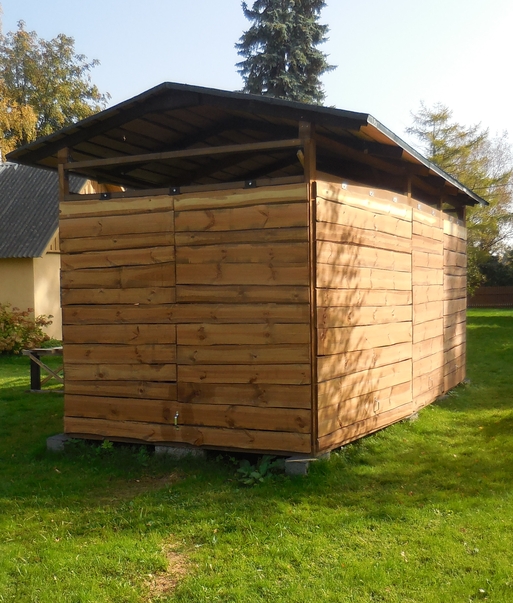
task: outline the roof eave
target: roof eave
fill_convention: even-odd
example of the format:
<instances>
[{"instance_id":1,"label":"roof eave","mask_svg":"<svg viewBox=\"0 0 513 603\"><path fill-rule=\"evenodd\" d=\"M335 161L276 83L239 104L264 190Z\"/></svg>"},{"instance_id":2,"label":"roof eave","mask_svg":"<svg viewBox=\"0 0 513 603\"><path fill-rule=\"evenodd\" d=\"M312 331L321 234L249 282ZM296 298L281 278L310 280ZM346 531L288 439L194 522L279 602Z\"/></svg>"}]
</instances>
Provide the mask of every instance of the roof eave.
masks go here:
<instances>
[{"instance_id":1,"label":"roof eave","mask_svg":"<svg viewBox=\"0 0 513 603\"><path fill-rule=\"evenodd\" d=\"M489 206L488 202L476 194L435 164L430 161L377 120L369 114L368 119L370 125L389 138L396 144L402 148L405 153L409 155L428 169L445 180L460 191L472 199L475 202L468 205L474 205Z\"/></svg>"},{"instance_id":2,"label":"roof eave","mask_svg":"<svg viewBox=\"0 0 513 603\"><path fill-rule=\"evenodd\" d=\"M138 107L145 106L145 113L187 107L192 103L198 106L209 103L224 105L256 113L273 110L283 117L290 111L296 119L324 123L356 131L362 128L371 128L401 149L406 162L421 164L431 172L441 178L452 188L465 197L460 204L473 205L489 205L486 201L427 159L369 114L352 112L334 108L311 105L265 96L226 91L183 84L165 82L136 96L52 134L16 149L7 156L8 160L29 165L56 169L56 152L65 145L71 147L99 133L103 133L127 120L137 118ZM174 97L168 94L174 91L180 93ZM39 163L46 159L46 164Z\"/></svg>"}]
</instances>

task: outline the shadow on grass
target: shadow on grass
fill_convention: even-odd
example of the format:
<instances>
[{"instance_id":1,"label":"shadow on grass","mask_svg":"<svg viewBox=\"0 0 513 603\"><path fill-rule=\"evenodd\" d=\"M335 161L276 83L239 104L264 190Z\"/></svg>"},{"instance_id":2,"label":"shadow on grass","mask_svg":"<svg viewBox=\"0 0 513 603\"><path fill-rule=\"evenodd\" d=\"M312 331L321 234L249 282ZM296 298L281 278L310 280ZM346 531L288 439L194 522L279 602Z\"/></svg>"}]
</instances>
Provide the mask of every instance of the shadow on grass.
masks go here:
<instances>
[{"instance_id":1,"label":"shadow on grass","mask_svg":"<svg viewBox=\"0 0 513 603\"><path fill-rule=\"evenodd\" d=\"M463 550L450 570L460 578L480 560L470 562L462 541L474 542L478 528L468 525L474 511L487 522L511 491L510 469L513 452L511 444L500 441L511 418L491 405L480 405L473 398L479 384L459 390L445 401L423 410L417 422L399 424L334 453L330 461L315 463L308 478L276 475L255 488L241 487L232 463L216 460L217 453L210 453L205 460L174 461L154 458L145 448L78 445L64 455L46 452L43 436L60 424L62 397L48 396L35 412L32 398L17 427L22 442L13 456L5 455L0 462L0 530L3 536L8 584L20 601L33 590L36 578L50 583L61 567L72 568L80 585L67 586L67 592L77 593L87 583L91 589L103 587L108 579L129 584L142 583L144 576L163 572L162 543L169 543L194 563L190 579L178 585L172 601L202 601L199 590L212 599L220 586L236 594L241 571L246 581L260 566L269 573L268 591L259 594L257 577L242 602L271 600L294 601L313 600L308 589L292 597L290 589L314 581L313 591L323 587L335 593L341 584L363 591L360 600L375 600L365 591L374 583L374 569L365 574L366 563L387 563L386 556L401 558L401 550L415 550L421 561L391 568L391 583L420 584L429 590L432 578L418 578L423 562L432 574L441 571L436 561L446 552L452 559L454 545ZM346 556L369 556L355 571L354 578L339 573ZM136 601L133 586L126 586L122 596L102 599ZM499 413L499 424L494 423L489 412ZM28 573L21 578L17 573L20 567ZM383 586L372 586L376 592L385 592ZM488 431L494 424L497 434ZM26 431L32 420L35 427Z\"/></svg>"},{"instance_id":2,"label":"shadow on grass","mask_svg":"<svg viewBox=\"0 0 513 603\"><path fill-rule=\"evenodd\" d=\"M210 453L206 460L190 460L183 462L154 458L145 447L122 447L111 450L85 444L63 454L47 453L42 439L28 450L20 450L3 464L0 492L5 513L40 508L42 502L56 511L72 507L83 510L88 515L108 504L113 512L117 505L124 511L128 501L141 499L140 503L163 520L162 513L168 514L167 521L200 521L201 515L211 516L235 508L249 519L255 512L264 516L277 504L303 501L311 505L351 508L374 517L397 517L412 509L418 509L425 505L445 505L457 508L464 499L474 500L500 497L511 492L511 462L513 446L502 440L509 437L513 416L488 418L487 409L457 413L441 404L426 408L417 422L399 424L333 453L331 460L313 465L309 478L291 478L278 474L256 488L243 488L238 481L234 465L227 461L216 460L218 453ZM172 502L171 507L158 510L163 500ZM174 478L166 483L166 475ZM187 509L186 517L180 509Z\"/></svg>"},{"instance_id":3,"label":"shadow on grass","mask_svg":"<svg viewBox=\"0 0 513 603\"><path fill-rule=\"evenodd\" d=\"M4 533L15 540L34 525L45 532L60 518L68 534L77 538L117 534L170 536L196 546L214 547L216 537L237 532L274 534L277 525L287 524L290 530L304 531L305 527L290 519L304 513L307 530L320 526L329 533L333 520L347 525L410 521L429 522L436 512L443 516L468 512L477 507L499 507L512 491L511 462L513 456L511 400L511 350L504 354L503 347L513 336L513 317L471 317L469 332L469 374L472 384L456 388L447 398L421 411L419 421L401 423L333 453L330 461L315 463L308 479L274 475L255 488L242 488L232 463L216 460L218 453L210 453L206 459L177 462L153 457L146 448L121 447L113 449L80 445L62 455L45 451L44 437L60 430L62 397L52 395L41 397L21 394L21 388L3 389L1 410L10 421L2 439L0 473L1 526ZM501 380L482 366L492 367L504 374Z\"/></svg>"}]
</instances>

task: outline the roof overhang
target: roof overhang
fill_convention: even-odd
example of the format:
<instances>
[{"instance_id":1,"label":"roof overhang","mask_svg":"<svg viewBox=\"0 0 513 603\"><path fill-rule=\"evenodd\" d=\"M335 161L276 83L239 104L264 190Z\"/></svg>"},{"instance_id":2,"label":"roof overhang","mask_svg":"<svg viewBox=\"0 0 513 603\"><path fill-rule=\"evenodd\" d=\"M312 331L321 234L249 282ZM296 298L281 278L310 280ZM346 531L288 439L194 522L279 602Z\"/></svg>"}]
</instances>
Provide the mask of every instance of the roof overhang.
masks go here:
<instances>
[{"instance_id":1,"label":"roof overhang","mask_svg":"<svg viewBox=\"0 0 513 603\"><path fill-rule=\"evenodd\" d=\"M216 185L237 181L249 181L264 177L288 177L303 174L297 152L302 143L298 134L298 126L306 121L314 126L318 169L345 178L400 192L408 190L421 201L440 204L440 200L456 208L467 205L486 204L484 200L425 158L370 115L252 95L173 83L164 83L135 97L16 150L8 155L8 160L32 166L57 169L59 150L68 149L67 170L97 181L120 185L132 189L178 188L193 185Z\"/></svg>"}]
</instances>

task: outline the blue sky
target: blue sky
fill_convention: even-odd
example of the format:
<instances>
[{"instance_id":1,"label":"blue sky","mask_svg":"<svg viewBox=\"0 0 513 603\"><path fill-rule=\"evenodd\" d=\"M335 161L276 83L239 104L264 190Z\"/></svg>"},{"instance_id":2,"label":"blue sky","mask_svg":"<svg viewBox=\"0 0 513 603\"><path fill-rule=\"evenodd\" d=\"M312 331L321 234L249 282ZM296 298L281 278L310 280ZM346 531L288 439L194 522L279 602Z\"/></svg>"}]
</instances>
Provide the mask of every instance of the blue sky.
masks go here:
<instances>
[{"instance_id":1,"label":"blue sky","mask_svg":"<svg viewBox=\"0 0 513 603\"><path fill-rule=\"evenodd\" d=\"M411 121L410 112L417 110L421 100L430 105L441 101L453 110L455 119L464 124L480 123L494 134L507 130L513 142L512 72L513 46L513 1L507 0L328 0L320 20L330 26L329 42L320 47L339 68L323 77L327 105L371 114L396 134L407 139L404 131ZM44 0L1 0L3 11L3 33L15 29L18 20L25 20L27 28L48 39L60 33L74 37L76 51L102 63L92 71L92 78L102 92L111 93L111 106L164 81L178 82L228 90L241 89L242 81L235 68L238 58L234 45L249 23L244 17L238 0Z\"/></svg>"}]
</instances>

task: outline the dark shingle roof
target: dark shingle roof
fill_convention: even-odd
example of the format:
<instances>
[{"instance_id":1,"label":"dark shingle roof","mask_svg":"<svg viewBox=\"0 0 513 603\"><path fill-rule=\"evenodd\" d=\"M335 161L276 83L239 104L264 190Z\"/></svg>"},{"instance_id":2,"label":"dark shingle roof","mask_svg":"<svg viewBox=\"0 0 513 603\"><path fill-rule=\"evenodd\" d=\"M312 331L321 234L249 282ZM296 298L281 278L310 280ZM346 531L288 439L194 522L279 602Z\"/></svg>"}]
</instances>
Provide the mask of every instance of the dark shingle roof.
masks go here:
<instances>
[{"instance_id":1,"label":"dark shingle roof","mask_svg":"<svg viewBox=\"0 0 513 603\"><path fill-rule=\"evenodd\" d=\"M0 258L26 258L41 257L55 232L58 226L59 197L58 192L58 174L54 171L7 163L0 163ZM82 187L86 179L78 177L72 177L70 187L77 191Z\"/></svg>"},{"instance_id":2,"label":"dark shingle roof","mask_svg":"<svg viewBox=\"0 0 513 603\"><path fill-rule=\"evenodd\" d=\"M313 123L318 170L344 178L402 193L408 188L414 198L437 206L442 198L455 207L487 202L423 157L370 115L260 96L165 82L137 96L10 153L7 159L31 166L58 168L58 150L68 148L69 163L75 162L78 166L69 170L92 179L135 189L176 188L248 181L266 177L291 177L304 175L294 146L275 150L253 149L213 156L171 156L175 152L204 148L296 139L303 122ZM135 157L138 161L123 161Z\"/></svg>"}]
</instances>

